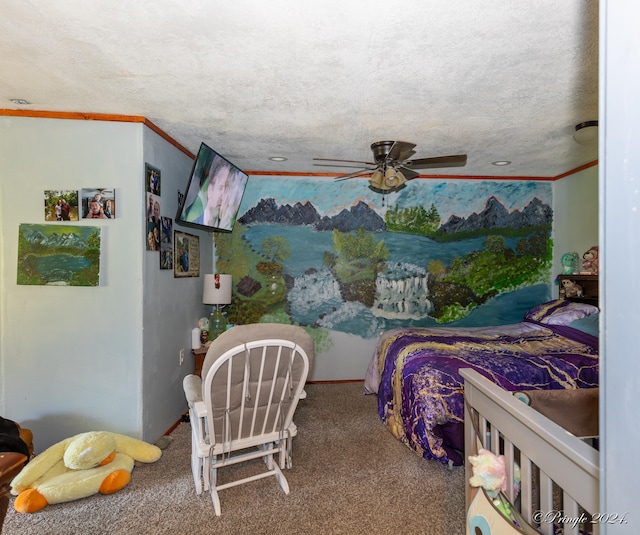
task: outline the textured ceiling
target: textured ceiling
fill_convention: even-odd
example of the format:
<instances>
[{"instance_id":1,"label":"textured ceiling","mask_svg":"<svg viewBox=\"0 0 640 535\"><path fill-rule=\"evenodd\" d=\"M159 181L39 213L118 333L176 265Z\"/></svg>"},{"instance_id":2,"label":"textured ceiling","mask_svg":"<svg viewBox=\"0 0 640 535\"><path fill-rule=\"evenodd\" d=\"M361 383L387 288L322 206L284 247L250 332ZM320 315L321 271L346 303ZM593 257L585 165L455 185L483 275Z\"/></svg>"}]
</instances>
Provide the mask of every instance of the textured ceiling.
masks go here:
<instances>
[{"instance_id":1,"label":"textured ceiling","mask_svg":"<svg viewBox=\"0 0 640 535\"><path fill-rule=\"evenodd\" d=\"M217 0L3 0L0 28L0 108L136 115L146 117L194 153L202 140L247 171L315 173L351 172L347 169L315 166L312 157L371 160L370 143L381 140L401 140L417 143L415 158L468 153L467 167L422 172L442 175L554 177L597 159L597 146L581 146L572 139L575 124L598 118L598 2L589 0L539 0L524 3L507 0L424 0L417 2L394 0L235 0L231 2ZM16 106L11 98L27 99L31 105ZM512 160L511 166L495 167L495 160ZM286 156L286 162L270 162L269 156Z\"/></svg>"}]
</instances>

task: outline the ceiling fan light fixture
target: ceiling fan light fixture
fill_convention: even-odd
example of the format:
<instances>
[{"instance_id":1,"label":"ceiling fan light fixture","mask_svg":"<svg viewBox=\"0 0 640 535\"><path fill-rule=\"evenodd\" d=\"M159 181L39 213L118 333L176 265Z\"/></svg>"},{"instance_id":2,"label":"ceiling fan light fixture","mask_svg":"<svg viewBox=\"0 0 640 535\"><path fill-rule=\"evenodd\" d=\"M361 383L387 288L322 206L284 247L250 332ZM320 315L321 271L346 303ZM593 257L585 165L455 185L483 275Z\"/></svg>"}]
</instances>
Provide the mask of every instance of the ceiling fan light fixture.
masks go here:
<instances>
[{"instance_id":1,"label":"ceiling fan light fixture","mask_svg":"<svg viewBox=\"0 0 640 535\"><path fill-rule=\"evenodd\" d=\"M396 186L397 179L396 170L392 167L388 167L384 174L384 184L387 189L392 188Z\"/></svg>"},{"instance_id":2,"label":"ceiling fan light fixture","mask_svg":"<svg viewBox=\"0 0 640 535\"><path fill-rule=\"evenodd\" d=\"M370 186L376 189L380 190L384 188L384 184L383 182L384 176L381 170L377 169L371 176L369 180L369 182Z\"/></svg>"},{"instance_id":3,"label":"ceiling fan light fixture","mask_svg":"<svg viewBox=\"0 0 640 535\"><path fill-rule=\"evenodd\" d=\"M312 159L339 163L329 165L343 167L359 167L350 164L361 164L362 168L355 172L340 175L334 179L340 181L369 175L370 188L378 192L397 191L405 187L407 181L420 176L416 169L466 166L467 154L460 154L408 160L415 154L414 148L416 144L400 141L380 141L372 144L371 148L374 158L374 162L368 161L339 159L317 158ZM313 164L317 165L328 165L326 164Z\"/></svg>"},{"instance_id":4,"label":"ceiling fan light fixture","mask_svg":"<svg viewBox=\"0 0 640 535\"><path fill-rule=\"evenodd\" d=\"M407 180L403 174L399 171L392 167L388 167L385 173L384 182L386 189L394 189L399 187L406 183Z\"/></svg>"},{"instance_id":5,"label":"ceiling fan light fixture","mask_svg":"<svg viewBox=\"0 0 640 535\"><path fill-rule=\"evenodd\" d=\"M598 141L598 120L592 120L580 123L575 126L573 137L575 141L579 144L584 145L590 145Z\"/></svg>"}]
</instances>

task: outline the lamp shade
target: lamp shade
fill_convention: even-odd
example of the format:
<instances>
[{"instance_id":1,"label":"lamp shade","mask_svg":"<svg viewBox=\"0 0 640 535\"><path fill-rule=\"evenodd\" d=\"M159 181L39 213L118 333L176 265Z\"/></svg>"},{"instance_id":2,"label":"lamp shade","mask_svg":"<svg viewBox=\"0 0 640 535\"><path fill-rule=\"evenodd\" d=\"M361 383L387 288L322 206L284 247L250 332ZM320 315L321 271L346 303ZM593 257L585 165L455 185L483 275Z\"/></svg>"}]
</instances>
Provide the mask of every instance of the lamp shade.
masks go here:
<instances>
[{"instance_id":1,"label":"lamp shade","mask_svg":"<svg viewBox=\"0 0 640 535\"><path fill-rule=\"evenodd\" d=\"M232 282L232 276L228 274L204 274L203 300L203 304L220 305L231 304Z\"/></svg>"},{"instance_id":2,"label":"lamp shade","mask_svg":"<svg viewBox=\"0 0 640 535\"><path fill-rule=\"evenodd\" d=\"M406 183L406 179L402 173L394 168L389 167L385 173L384 183L386 187L385 189L394 189Z\"/></svg>"},{"instance_id":3,"label":"lamp shade","mask_svg":"<svg viewBox=\"0 0 640 535\"><path fill-rule=\"evenodd\" d=\"M382 171L378 170L376 170L372 175L370 179L369 180L369 184L374 188L378 189L382 189L383 187L383 175Z\"/></svg>"}]
</instances>

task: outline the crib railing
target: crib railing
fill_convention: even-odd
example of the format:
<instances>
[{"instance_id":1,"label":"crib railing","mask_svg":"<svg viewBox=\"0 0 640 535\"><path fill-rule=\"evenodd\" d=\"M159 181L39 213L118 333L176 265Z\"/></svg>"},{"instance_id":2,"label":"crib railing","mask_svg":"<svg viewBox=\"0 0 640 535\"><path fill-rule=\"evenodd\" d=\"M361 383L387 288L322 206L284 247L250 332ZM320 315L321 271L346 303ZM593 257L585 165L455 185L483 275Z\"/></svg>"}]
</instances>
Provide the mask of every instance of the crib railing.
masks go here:
<instances>
[{"instance_id":1,"label":"crib railing","mask_svg":"<svg viewBox=\"0 0 640 535\"><path fill-rule=\"evenodd\" d=\"M599 455L597 450L583 440L571 434L506 391L491 382L474 370L465 369L460 372L465 381L464 389L465 403L465 452L473 452L477 439L482 447L496 454L504 455L507 469L508 486L506 494L510 502L532 526L545 535L553 535L554 524L562 529L564 534L579 534L580 530L598 534L601 519L597 517L599 513ZM515 462L519 465L521 478L520 491L516 497L513 474ZM468 482L472 474L470 463L466 461L465 466L467 489L467 510L470 504L470 487Z\"/></svg>"}]
</instances>

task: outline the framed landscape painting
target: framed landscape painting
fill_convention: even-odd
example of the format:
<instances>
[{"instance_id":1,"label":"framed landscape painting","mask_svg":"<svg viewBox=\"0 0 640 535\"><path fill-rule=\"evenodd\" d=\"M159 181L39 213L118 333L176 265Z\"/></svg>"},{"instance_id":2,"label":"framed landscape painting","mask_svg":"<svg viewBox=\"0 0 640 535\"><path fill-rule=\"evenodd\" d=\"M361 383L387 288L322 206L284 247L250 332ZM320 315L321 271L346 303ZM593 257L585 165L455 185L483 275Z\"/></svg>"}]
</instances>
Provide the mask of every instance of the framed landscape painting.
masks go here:
<instances>
[{"instance_id":1,"label":"framed landscape painting","mask_svg":"<svg viewBox=\"0 0 640 535\"><path fill-rule=\"evenodd\" d=\"M17 271L17 285L99 286L100 262L101 228L90 226L77 226L54 224L20 224L19 229Z\"/></svg>"}]
</instances>

